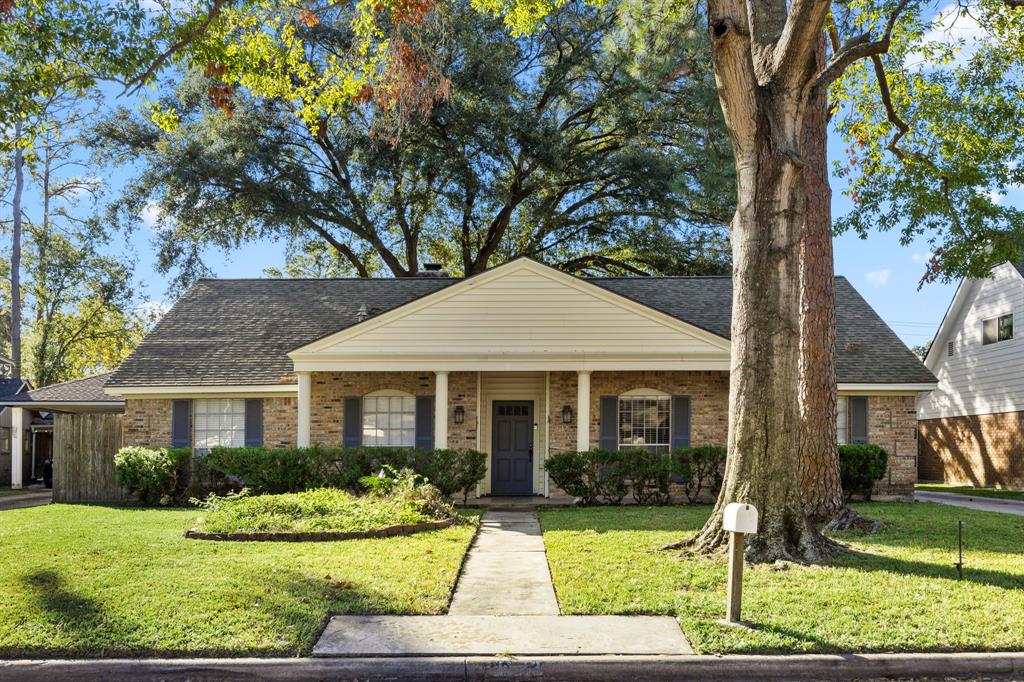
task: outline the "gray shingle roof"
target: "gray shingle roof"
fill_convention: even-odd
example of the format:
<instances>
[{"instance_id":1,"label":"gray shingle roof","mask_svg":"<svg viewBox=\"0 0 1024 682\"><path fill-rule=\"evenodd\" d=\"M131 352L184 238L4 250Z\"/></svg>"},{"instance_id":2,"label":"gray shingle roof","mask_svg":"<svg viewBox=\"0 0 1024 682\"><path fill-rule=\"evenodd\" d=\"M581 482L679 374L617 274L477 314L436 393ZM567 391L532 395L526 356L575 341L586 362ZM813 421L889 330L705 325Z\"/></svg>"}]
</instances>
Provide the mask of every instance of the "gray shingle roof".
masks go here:
<instances>
[{"instance_id":1,"label":"gray shingle roof","mask_svg":"<svg viewBox=\"0 0 1024 682\"><path fill-rule=\"evenodd\" d=\"M26 383L24 379L8 378L10 377L0 379L0 399L8 399L20 392L22 388Z\"/></svg>"},{"instance_id":2,"label":"gray shingle roof","mask_svg":"<svg viewBox=\"0 0 1024 682\"><path fill-rule=\"evenodd\" d=\"M108 372L90 377L47 386L5 398L4 402L44 403L61 402L91 402L122 403L122 399L105 393L104 388L113 372Z\"/></svg>"},{"instance_id":3,"label":"gray shingle roof","mask_svg":"<svg viewBox=\"0 0 1024 682\"><path fill-rule=\"evenodd\" d=\"M365 304L371 317L400 306L460 281L454 278L423 277L400 279L308 279L200 280L170 309L129 358L114 372L107 385L129 387L187 385L252 385L294 382L289 351L356 324L359 307ZM930 373L844 278L836 278L839 381L846 383L915 383L936 381ZM648 278L593 278L594 284L728 339L730 333L731 281L728 277L656 277Z\"/></svg>"}]
</instances>

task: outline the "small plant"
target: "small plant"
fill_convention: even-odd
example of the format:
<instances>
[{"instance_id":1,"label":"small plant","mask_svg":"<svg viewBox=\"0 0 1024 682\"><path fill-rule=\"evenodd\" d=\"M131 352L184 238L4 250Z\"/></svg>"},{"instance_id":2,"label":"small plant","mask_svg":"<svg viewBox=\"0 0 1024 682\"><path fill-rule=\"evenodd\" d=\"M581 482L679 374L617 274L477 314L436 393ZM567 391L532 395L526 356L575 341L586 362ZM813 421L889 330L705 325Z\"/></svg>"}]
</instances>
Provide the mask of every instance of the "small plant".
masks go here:
<instances>
[{"instance_id":1,"label":"small plant","mask_svg":"<svg viewBox=\"0 0 1024 682\"><path fill-rule=\"evenodd\" d=\"M553 483L567 494L579 499L580 503L586 505L593 504L596 500L597 492L591 483L591 472L586 452L560 452L548 456L544 463L544 467Z\"/></svg>"},{"instance_id":2,"label":"small plant","mask_svg":"<svg viewBox=\"0 0 1024 682\"><path fill-rule=\"evenodd\" d=\"M186 464L190 452L186 449L152 449L140 447L126 447L119 450L114 456L115 480L131 494L136 494L143 503L155 505L167 505L173 502L178 492L179 473Z\"/></svg>"},{"instance_id":3,"label":"small plant","mask_svg":"<svg viewBox=\"0 0 1024 682\"><path fill-rule=\"evenodd\" d=\"M850 444L839 446L839 455L841 479L843 490L848 500L854 494L861 494L866 500L870 501L874 483L884 477L887 467L888 453L879 446L871 444Z\"/></svg>"},{"instance_id":4,"label":"small plant","mask_svg":"<svg viewBox=\"0 0 1024 682\"><path fill-rule=\"evenodd\" d=\"M629 480L633 498L636 503L641 505L668 504L670 500L671 461L667 454L637 449L624 452L624 463L626 476Z\"/></svg>"},{"instance_id":5,"label":"small plant","mask_svg":"<svg viewBox=\"0 0 1024 682\"><path fill-rule=\"evenodd\" d=\"M717 497L724 478L724 469L727 452L724 446L707 445L694 447L676 448L672 453L672 473L680 479L684 494L689 503L696 502L704 490L708 491L712 497Z\"/></svg>"}]
</instances>

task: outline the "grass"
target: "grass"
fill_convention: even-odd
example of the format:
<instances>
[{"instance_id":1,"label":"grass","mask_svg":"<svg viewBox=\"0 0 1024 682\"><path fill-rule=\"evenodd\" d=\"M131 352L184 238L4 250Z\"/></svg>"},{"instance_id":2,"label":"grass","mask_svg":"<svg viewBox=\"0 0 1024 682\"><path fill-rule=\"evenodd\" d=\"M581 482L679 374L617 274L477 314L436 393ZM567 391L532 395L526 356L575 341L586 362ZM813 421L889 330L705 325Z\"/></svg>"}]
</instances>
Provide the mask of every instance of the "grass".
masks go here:
<instances>
[{"instance_id":1,"label":"grass","mask_svg":"<svg viewBox=\"0 0 1024 682\"><path fill-rule=\"evenodd\" d=\"M445 612L463 557L475 530L470 524L399 538L313 543L209 542L185 539L182 532L195 522L196 510L132 509L94 506L52 505L2 512L0 544L0 658L27 657L308 655L329 614L436 614Z\"/></svg>"},{"instance_id":2,"label":"grass","mask_svg":"<svg viewBox=\"0 0 1024 682\"><path fill-rule=\"evenodd\" d=\"M959 494L977 497L982 497L1011 500L1024 501L1024 491L956 485L948 484L917 484L914 489L922 491Z\"/></svg>"},{"instance_id":3,"label":"grass","mask_svg":"<svg viewBox=\"0 0 1024 682\"><path fill-rule=\"evenodd\" d=\"M792 566L783 571L767 565L746 568L743 617L756 625L751 630L720 625L724 609L726 576L724 557L702 558L655 550L660 546L695 534L707 518L710 507L610 508L545 510L540 515L554 584L563 614L667 614L677 616L696 650L702 653L758 653L1019 650L1024 647L1024 517L929 504L856 504L857 511L886 523L878 534L838 533L838 537L856 550L827 566ZM965 520L965 580L956 580L956 520Z\"/></svg>"},{"instance_id":4,"label":"grass","mask_svg":"<svg viewBox=\"0 0 1024 682\"><path fill-rule=\"evenodd\" d=\"M413 524L436 520L399 495L369 495L357 497L343 490L325 488L298 493L237 497L215 498L208 502L208 511L201 516L200 530L213 533L272 532L364 531L402 524Z\"/></svg>"}]
</instances>

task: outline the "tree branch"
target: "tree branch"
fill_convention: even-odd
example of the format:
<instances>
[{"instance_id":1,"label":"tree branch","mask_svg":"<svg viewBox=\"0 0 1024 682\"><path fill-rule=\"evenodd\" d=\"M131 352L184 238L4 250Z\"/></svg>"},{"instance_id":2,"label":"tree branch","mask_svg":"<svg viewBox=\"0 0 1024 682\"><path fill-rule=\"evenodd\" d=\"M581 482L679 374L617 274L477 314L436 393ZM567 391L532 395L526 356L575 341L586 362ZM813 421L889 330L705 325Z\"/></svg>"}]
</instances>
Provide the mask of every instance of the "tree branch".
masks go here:
<instances>
[{"instance_id":1,"label":"tree branch","mask_svg":"<svg viewBox=\"0 0 1024 682\"><path fill-rule=\"evenodd\" d=\"M650 273L642 270L623 261L606 256L597 254L591 254L568 260L558 264L555 267L566 272L578 272L589 267L597 266L607 268L615 268L629 272L639 276L650 276Z\"/></svg>"},{"instance_id":2,"label":"tree branch","mask_svg":"<svg viewBox=\"0 0 1024 682\"><path fill-rule=\"evenodd\" d=\"M896 112L891 99L891 93L883 63L878 55L872 55L871 58L882 101L886 112L887 120L897 128L897 132L889 141L886 146L900 161L905 160L906 154L898 147L898 143L902 137L910 131L909 127Z\"/></svg>"}]
</instances>

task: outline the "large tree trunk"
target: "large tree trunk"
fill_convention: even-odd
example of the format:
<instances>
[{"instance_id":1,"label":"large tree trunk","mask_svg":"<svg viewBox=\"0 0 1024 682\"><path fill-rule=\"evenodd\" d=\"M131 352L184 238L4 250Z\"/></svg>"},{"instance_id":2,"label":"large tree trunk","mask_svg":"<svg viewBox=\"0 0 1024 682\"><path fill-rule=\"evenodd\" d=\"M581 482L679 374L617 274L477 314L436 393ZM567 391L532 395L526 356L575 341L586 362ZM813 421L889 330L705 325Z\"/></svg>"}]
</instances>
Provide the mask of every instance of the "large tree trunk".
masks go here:
<instances>
[{"instance_id":1,"label":"large tree trunk","mask_svg":"<svg viewBox=\"0 0 1024 682\"><path fill-rule=\"evenodd\" d=\"M805 206L801 134L808 84L815 74L814 45L803 40L804 36L792 34L786 44L781 43L778 8L757 5L752 15L742 0L709 0L709 25L719 97L732 142L737 169L738 207L732 223L733 279L728 454L724 484L713 513L693 544L697 551L716 551L726 543L721 514L730 502L752 503L760 512L759 532L748 539L746 554L748 561L819 560L826 551L826 541L805 518L801 491L799 438L800 280L799 253ZM820 32L825 15L821 9L797 30ZM763 20L763 25L751 25L750 17Z\"/></svg>"},{"instance_id":2,"label":"large tree trunk","mask_svg":"<svg viewBox=\"0 0 1024 682\"><path fill-rule=\"evenodd\" d=\"M13 218L11 264L11 358L13 362L12 376L19 379L21 375L21 302L20 279L22 217L21 205L24 188L24 155L22 147L16 146L14 161L15 186L12 201ZM20 122L15 124L15 144L20 143L22 129Z\"/></svg>"},{"instance_id":3,"label":"large tree trunk","mask_svg":"<svg viewBox=\"0 0 1024 682\"><path fill-rule=\"evenodd\" d=\"M843 505L838 457L836 416L837 408L836 392L834 272L832 243L831 198L827 162L828 105L827 94L823 92L808 102L802 130L804 167L803 175L806 206L800 252L800 385L799 395L801 484L805 513L813 523L826 523ZM825 64L825 40L822 34L816 53L818 68Z\"/></svg>"}]
</instances>

